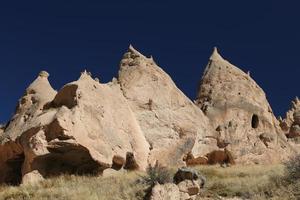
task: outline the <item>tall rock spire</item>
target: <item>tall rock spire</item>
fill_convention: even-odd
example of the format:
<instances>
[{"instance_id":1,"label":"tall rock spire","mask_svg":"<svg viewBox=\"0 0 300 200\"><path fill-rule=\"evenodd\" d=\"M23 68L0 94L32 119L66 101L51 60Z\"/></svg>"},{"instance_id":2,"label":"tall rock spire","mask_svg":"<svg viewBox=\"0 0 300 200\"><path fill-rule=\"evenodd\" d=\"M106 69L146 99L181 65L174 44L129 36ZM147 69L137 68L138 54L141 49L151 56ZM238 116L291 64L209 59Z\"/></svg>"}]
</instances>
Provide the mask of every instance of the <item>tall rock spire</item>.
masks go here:
<instances>
[{"instance_id":1,"label":"tall rock spire","mask_svg":"<svg viewBox=\"0 0 300 200\"><path fill-rule=\"evenodd\" d=\"M215 48L214 46L213 51L210 57L210 60L216 61L219 60L223 60L222 56L218 53L218 50L216 46Z\"/></svg>"},{"instance_id":2,"label":"tall rock spire","mask_svg":"<svg viewBox=\"0 0 300 200\"><path fill-rule=\"evenodd\" d=\"M41 71L38 75L36 79L30 84L26 90L24 95L20 99L17 106L14 116L10 122L8 127L6 128L5 135L10 138L18 137L21 132L20 130L25 131L30 125L30 121L42 112L44 105L52 101L57 93L51 86L48 80L49 74L45 71Z\"/></svg>"},{"instance_id":3,"label":"tall rock spire","mask_svg":"<svg viewBox=\"0 0 300 200\"><path fill-rule=\"evenodd\" d=\"M227 149L231 149L239 158L238 159L241 163L248 159L251 163L251 159L245 153L244 157L242 152L248 152L244 147L248 147L257 143L258 138L265 137L259 135L263 133L270 133L270 138L277 138L284 137L280 129L279 124L273 113L271 108L267 100L264 92L250 76L237 67L233 65L221 57L216 48L214 48L212 55L211 55L200 84L197 96L196 103L199 107L206 115L210 120L214 129L220 130L217 136L224 140L231 142ZM255 152L263 151L267 152L266 148L270 147L272 145L275 147L277 143L274 141L267 145L267 147L257 145ZM262 159L261 162L267 161L267 159ZM273 161L269 160L270 164ZM276 159L281 159L277 157Z\"/></svg>"},{"instance_id":4,"label":"tall rock spire","mask_svg":"<svg viewBox=\"0 0 300 200\"><path fill-rule=\"evenodd\" d=\"M207 119L201 111L177 87L169 75L153 62L153 59L147 58L131 47L124 56L121 62L118 80L121 86L122 91L135 115L147 140L151 146L151 151L148 161L153 164L157 161L164 165L174 165L183 164L182 157L191 151L195 156L204 155L209 152L217 144L211 143L209 139L205 138L209 131L210 127ZM197 140L205 141L205 144L196 142Z\"/></svg>"}]
</instances>

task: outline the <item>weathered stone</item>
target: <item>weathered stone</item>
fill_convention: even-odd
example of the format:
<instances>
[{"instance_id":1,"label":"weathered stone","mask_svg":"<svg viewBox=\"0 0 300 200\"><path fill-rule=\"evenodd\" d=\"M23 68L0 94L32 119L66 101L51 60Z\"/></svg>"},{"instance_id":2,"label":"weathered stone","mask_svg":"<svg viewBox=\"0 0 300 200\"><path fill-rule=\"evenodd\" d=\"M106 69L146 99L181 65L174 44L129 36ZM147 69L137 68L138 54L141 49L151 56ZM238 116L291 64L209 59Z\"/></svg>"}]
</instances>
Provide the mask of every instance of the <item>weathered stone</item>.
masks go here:
<instances>
[{"instance_id":1,"label":"weathered stone","mask_svg":"<svg viewBox=\"0 0 300 200\"><path fill-rule=\"evenodd\" d=\"M112 168L116 170L120 170L125 164L126 161L122 156L116 155L113 157L112 166Z\"/></svg>"},{"instance_id":2,"label":"weathered stone","mask_svg":"<svg viewBox=\"0 0 300 200\"><path fill-rule=\"evenodd\" d=\"M177 166L205 164L264 163L278 162L287 158L297 151L294 144L287 143L284 133L289 137L299 137L300 119L299 102L297 98L293 103L292 110L288 112L286 119L281 120L281 129L272 111L263 91L250 76L223 59L215 50L204 73L195 104L180 91L170 77L154 62L153 58L147 58L130 46L129 50L124 55L121 61L118 79L114 78L110 83L104 84L91 77L91 73L84 71L78 80L67 84L57 92L51 86L48 80L49 74L43 70L20 99L13 117L5 126L0 126L0 183L17 184L28 182L36 176L47 177L64 173L75 174L100 174L107 168L107 173L112 169L145 170L148 165L154 165L156 161L165 166Z\"/></svg>"},{"instance_id":3,"label":"weathered stone","mask_svg":"<svg viewBox=\"0 0 300 200\"><path fill-rule=\"evenodd\" d=\"M279 121L280 121L280 125L283 131L287 134L289 134L290 127L291 127L294 122L294 112L295 114L296 110L300 110L300 101L298 97L296 97L295 100L292 101L290 110L288 110L284 119L283 120L280 116ZM298 123L300 123L299 121ZM297 119L297 116L296 117Z\"/></svg>"},{"instance_id":4,"label":"weathered stone","mask_svg":"<svg viewBox=\"0 0 300 200\"><path fill-rule=\"evenodd\" d=\"M206 178L202 175L200 174L195 170L190 168L182 167L181 169L180 167L174 176L174 180L173 178L175 184L178 184L183 181L187 180L199 182L198 183L201 188L203 188L206 182Z\"/></svg>"},{"instance_id":5,"label":"weathered stone","mask_svg":"<svg viewBox=\"0 0 300 200\"><path fill-rule=\"evenodd\" d=\"M204 157L200 156L196 158L195 158L191 152L189 152L183 159L183 161L185 161L187 166L205 165L208 164L208 158L204 156L202 156Z\"/></svg>"},{"instance_id":6,"label":"weathered stone","mask_svg":"<svg viewBox=\"0 0 300 200\"><path fill-rule=\"evenodd\" d=\"M23 185L32 184L36 184L45 179L43 177L37 170L33 170L35 171L32 171L24 175L22 179L22 183Z\"/></svg>"},{"instance_id":7,"label":"weathered stone","mask_svg":"<svg viewBox=\"0 0 300 200\"><path fill-rule=\"evenodd\" d=\"M215 47L203 75L195 103L196 103L210 120L215 132L211 132L213 138L216 138L219 147L226 147L232 154L237 163L253 163L258 159L263 163L271 163L278 162L287 158L289 154L294 150L287 144L285 136L279 127L279 123L275 117L264 92L251 77L249 73L245 73L241 70L222 58ZM271 135L274 140L270 141L267 146L261 141L259 137L262 133L267 133Z\"/></svg>"},{"instance_id":8,"label":"weathered stone","mask_svg":"<svg viewBox=\"0 0 300 200\"><path fill-rule=\"evenodd\" d=\"M200 188L199 184L195 181L187 180L185 180L181 182L177 185L178 187L180 192L187 193L191 196L196 195L200 193Z\"/></svg>"},{"instance_id":9,"label":"weathered stone","mask_svg":"<svg viewBox=\"0 0 300 200\"><path fill-rule=\"evenodd\" d=\"M151 198L149 199L154 200L183 200L181 197L178 187L175 184L169 183L161 185L159 184L155 185L152 189Z\"/></svg>"},{"instance_id":10,"label":"weathered stone","mask_svg":"<svg viewBox=\"0 0 300 200\"><path fill-rule=\"evenodd\" d=\"M214 165L215 164L224 164L228 165L228 164L232 165L236 163L235 162L231 153L231 152L226 149L224 150L215 150L207 154L206 156L208 159L208 164Z\"/></svg>"},{"instance_id":11,"label":"weathered stone","mask_svg":"<svg viewBox=\"0 0 300 200\"><path fill-rule=\"evenodd\" d=\"M121 91L118 84L101 84L93 80L86 71L83 73L78 81L66 85L57 93L52 89L47 79L46 73L42 72L36 80L30 85L25 94L21 99L15 114L5 132L1 135L0 142L0 181L8 183L17 184L21 182L22 176L36 170L44 177L65 173L78 174L96 174L113 165L114 156L118 155L125 158L127 152L133 152L138 168L142 170L146 168L149 151L149 145L144 136L137 121Z\"/></svg>"},{"instance_id":12,"label":"weathered stone","mask_svg":"<svg viewBox=\"0 0 300 200\"><path fill-rule=\"evenodd\" d=\"M102 174L103 177L106 177L119 176L125 173L125 170L117 170L110 168L106 169L105 169Z\"/></svg>"},{"instance_id":13,"label":"weathered stone","mask_svg":"<svg viewBox=\"0 0 300 200\"><path fill-rule=\"evenodd\" d=\"M152 58L147 58L132 47L130 47L127 53L125 53L121 61L119 75L118 79L123 93L135 115L146 138L150 146L149 163L154 165L157 159L162 165L171 166L185 165L182 159L189 151L196 155L204 155L216 148L216 142L209 138L204 137L210 134L210 126L208 120L199 108L180 91L170 77L159 67L156 64Z\"/></svg>"}]
</instances>

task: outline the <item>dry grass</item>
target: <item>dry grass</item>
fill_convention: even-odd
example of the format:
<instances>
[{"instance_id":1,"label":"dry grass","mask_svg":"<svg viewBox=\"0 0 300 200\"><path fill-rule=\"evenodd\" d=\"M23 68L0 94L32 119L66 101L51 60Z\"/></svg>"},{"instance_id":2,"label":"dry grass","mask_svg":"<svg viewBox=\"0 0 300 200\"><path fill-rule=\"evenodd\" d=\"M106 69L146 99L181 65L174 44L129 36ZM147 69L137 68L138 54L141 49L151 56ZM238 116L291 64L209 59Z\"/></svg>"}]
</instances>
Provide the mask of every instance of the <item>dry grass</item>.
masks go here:
<instances>
[{"instance_id":1,"label":"dry grass","mask_svg":"<svg viewBox=\"0 0 300 200\"><path fill-rule=\"evenodd\" d=\"M229 197L236 197L256 199L269 199L269 195L265 193L273 188L271 183L274 177L280 179L284 174L284 165L252 165L250 166L234 166L227 168L223 168L219 166L202 166L195 168L206 176L207 180L206 189L209 194L218 196Z\"/></svg>"},{"instance_id":2,"label":"dry grass","mask_svg":"<svg viewBox=\"0 0 300 200\"><path fill-rule=\"evenodd\" d=\"M71 176L67 175L46 180L36 185L32 185L16 187L4 186L0 187L0 200L5 199L21 200L31 199L36 200L51 199L94 200L126 200L143 199L147 188L150 186L141 182L141 177L145 177L145 174L137 173L133 173L121 174L116 176L104 178L102 177L87 177ZM194 168L206 176L207 182L203 196L209 196L216 200L218 196L228 197L240 197L244 199L295 199L291 191L295 189L295 185L282 185L282 178L285 173L285 169L283 165L255 165L251 166L234 166L227 168L223 168L219 166L202 166ZM171 169L169 173L173 173L177 170Z\"/></svg>"},{"instance_id":3,"label":"dry grass","mask_svg":"<svg viewBox=\"0 0 300 200\"><path fill-rule=\"evenodd\" d=\"M116 176L104 178L100 177L87 177L71 176L67 175L59 177L46 180L36 185L31 185L16 187L12 187L6 186L0 188L0 199L3 200L28 200L44 200L60 199L67 200L113 200L136 199L143 199L144 195L144 191L145 185L141 184L136 184L136 180L138 179L139 175L136 173L129 173Z\"/></svg>"}]
</instances>

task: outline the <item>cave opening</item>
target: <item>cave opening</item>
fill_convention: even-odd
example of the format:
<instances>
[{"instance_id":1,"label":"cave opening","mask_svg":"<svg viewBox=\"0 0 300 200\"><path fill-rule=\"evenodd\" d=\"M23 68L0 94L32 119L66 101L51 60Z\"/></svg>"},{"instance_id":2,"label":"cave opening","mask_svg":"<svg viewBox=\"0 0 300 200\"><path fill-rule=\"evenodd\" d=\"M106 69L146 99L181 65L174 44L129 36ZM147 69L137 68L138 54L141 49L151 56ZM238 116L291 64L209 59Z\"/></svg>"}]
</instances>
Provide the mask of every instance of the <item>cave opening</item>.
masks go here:
<instances>
[{"instance_id":1,"label":"cave opening","mask_svg":"<svg viewBox=\"0 0 300 200\"><path fill-rule=\"evenodd\" d=\"M37 158L36 158L33 164L33 168L39 170L45 178L58 176L63 174L76 175L96 175L101 174L103 170L109 167L99 163L94 160L91 156L88 150L81 146L66 146L64 147L56 148L52 149L48 148L51 153Z\"/></svg>"},{"instance_id":2,"label":"cave opening","mask_svg":"<svg viewBox=\"0 0 300 200\"><path fill-rule=\"evenodd\" d=\"M7 160L6 163L7 169L4 182L9 185L14 185L12 186L20 185L22 181L22 166L24 162L25 158L24 153L20 154L19 154L12 158Z\"/></svg>"},{"instance_id":3,"label":"cave opening","mask_svg":"<svg viewBox=\"0 0 300 200\"><path fill-rule=\"evenodd\" d=\"M259 123L259 119L257 115L255 114L252 115L251 124L252 128L254 128L254 129L258 128Z\"/></svg>"}]
</instances>

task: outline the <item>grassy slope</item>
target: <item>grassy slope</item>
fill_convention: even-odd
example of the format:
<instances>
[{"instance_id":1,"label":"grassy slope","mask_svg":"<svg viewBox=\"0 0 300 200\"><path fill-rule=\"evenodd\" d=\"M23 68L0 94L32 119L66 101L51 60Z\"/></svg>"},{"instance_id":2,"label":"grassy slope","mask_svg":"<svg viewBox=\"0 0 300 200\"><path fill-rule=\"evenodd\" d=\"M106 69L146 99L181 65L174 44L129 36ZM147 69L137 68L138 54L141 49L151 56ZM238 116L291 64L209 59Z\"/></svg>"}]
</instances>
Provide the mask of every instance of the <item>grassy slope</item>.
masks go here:
<instances>
[{"instance_id":1,"label":"grassy slope","mask_svg":"<svg viewBox=\"0 0 300 200\"><path fill-rule=\"evenodd\" d=\"M67 175L43 181L37 185L32 185L16 187L4 186L0 187L0 199L62 199L83 200L95 199L108 200L143 199L147 186L142 184L138 184L137 181L141 176L141 174L133 173L128 173L126 174L121 174L117 176L104 178L100 177L87 177L69 176ZM268 199L271 197L264 195L270 191L276 191L279 196L272 199L286 199L286 191L278 192L273 180L280 178L284 173L284 167L281 165L267 165L269 166L256 165L252 166L235 166L227 168L222 168L218 166L202 166L194 168L206 176L207 182L204 195L211 196L214 200L217 195L230 197L237 196L254 199Z\"/></svg>"}]
</instances>

